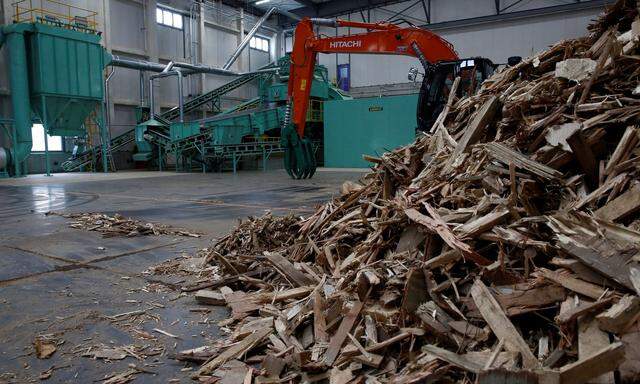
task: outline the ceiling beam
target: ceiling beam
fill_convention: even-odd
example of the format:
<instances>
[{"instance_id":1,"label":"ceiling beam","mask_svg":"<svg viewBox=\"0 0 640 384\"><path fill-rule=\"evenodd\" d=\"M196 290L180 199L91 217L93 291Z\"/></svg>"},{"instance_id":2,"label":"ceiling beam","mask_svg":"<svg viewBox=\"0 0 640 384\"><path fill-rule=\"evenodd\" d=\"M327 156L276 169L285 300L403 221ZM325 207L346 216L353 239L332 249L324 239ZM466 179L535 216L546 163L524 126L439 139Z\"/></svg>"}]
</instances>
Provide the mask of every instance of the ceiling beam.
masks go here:
<instances>
[{"instance_id":1,"label":"ceiling beam","mask_svg":"<svg viewBox=\"0 0 640 384\"><path fill-rule=\"evenodd\" d=\"M404 2L408 0L352 0L348 1L342 0L334 0L316 4L316 13L314 14L312 8L305 6L305 7L292 10L292 12L304 17L328 17L348 14L393 4ZM304 2L300 0L295 0L302 4Z\"/></svg>"}]
</instances>

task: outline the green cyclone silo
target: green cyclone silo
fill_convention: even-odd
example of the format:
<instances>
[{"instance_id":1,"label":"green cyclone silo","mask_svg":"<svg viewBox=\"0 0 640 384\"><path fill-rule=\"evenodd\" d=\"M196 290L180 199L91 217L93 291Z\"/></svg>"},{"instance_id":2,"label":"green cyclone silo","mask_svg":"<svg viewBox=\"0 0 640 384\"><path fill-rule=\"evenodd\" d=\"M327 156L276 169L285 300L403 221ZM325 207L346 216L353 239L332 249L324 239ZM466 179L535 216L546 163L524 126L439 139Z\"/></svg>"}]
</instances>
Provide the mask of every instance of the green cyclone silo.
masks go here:
<instances>
[{"instance_id":1,"label":"green cyclone silo","mask_svg":"<svg viewBox=\"0 0 640 384\"><path fill-rule=\"evenodd\" d=\"M71 136L81 136L85 134L84 121L91 112L96 110L98 120L102 119L101 105L103 100L103 70L110 60L109 55L100 44L100 35L93 33L37 23L18 23L2 27L2 34L9 52L9 72L11 84L11 97L13 108L14 139L10 154L10 160L17 176L21 174L20 166L29 156L32 144L31 131L33 112L37 115L50 135Z\"/></svg>"}]
</instances>

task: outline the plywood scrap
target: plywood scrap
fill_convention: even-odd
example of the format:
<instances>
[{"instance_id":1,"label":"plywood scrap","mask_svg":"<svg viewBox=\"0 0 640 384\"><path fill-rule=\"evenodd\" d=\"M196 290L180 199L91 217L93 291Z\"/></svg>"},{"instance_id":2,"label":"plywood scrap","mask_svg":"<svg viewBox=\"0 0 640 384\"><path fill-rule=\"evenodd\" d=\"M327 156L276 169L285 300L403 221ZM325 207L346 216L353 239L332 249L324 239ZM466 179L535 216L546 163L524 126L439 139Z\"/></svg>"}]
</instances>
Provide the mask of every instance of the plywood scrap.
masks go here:
<instances>
[{"instance_id":1,"label":"plywood scrap","mask_svg":"<svg viewBox=\"0 0 640 384\"><path fill-rule=\"evenodd\" d=\"M609 335L598 328L598 324L594 317L590 315L578 318L578 355L579 359L584 359L596 353L601 349L606 347L610 344ZM615 382L613 372L608 372L590 380L589 384L611 384Z\"/></svg>"},{"instance_id":2,"label":"plywood scrap","mask_svg":"<svg viewBox=\"0 0 640 384\"><path fill-rule=\"evenodd\" d=\"M562 384L575 384L584 383L605 373L612 371L620 365L624 359L624 345L620 342L616 342L594 352L586 358L582 358L575 362L562 367L560 370L560 379Z\"/></svg>"}]
</instances>

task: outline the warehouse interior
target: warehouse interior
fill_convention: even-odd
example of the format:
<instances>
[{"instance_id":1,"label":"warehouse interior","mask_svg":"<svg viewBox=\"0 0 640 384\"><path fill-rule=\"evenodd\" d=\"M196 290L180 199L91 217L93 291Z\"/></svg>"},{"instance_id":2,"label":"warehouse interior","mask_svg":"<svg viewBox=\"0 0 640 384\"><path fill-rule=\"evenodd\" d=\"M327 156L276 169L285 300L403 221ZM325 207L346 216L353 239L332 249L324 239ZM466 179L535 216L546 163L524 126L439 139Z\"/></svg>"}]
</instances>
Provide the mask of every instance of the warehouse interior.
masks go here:
<instances>
[{"instance_id":1,"label":"warehouse interior","mask_svg":"<svg viewBox=\"0 0 640 384\"><path fill-rule=\"evenodd\" d=\"M640 381L640 43L640 2L627 0L0 0L0 259L0 382L209 383L631 383Z\"/></svg>"}]
</instances>

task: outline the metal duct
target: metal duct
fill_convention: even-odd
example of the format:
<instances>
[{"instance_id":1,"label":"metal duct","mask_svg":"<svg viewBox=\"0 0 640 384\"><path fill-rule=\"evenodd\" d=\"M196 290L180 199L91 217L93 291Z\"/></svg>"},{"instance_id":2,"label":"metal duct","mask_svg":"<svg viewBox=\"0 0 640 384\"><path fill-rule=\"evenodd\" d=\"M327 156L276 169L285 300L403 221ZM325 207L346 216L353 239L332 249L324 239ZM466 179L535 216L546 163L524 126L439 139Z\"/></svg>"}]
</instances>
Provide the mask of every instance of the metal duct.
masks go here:
<instances>
[{"instance_id":1,"label":"metal duct","mask_svg":"<svg viewBox=\"0 0 640 384\"><path fill-rule=\"evenodd\" d=\"M276 7L272 7L264 14L252 28L244 38L240 44L236 49L232 55L222 67L224 70L228 70L238 57L244 49L249 43L251 39L256 33L258 30L277 9Z\"/></svg>"},{"instance_id":2,"label":"metal duct","mask_svg":"<svg viewBox=\"0 0 640 384\"><path fill-rule=\"evenodd\" d=\"M274 72L278 69L272 68L262 69L255 71L239 73L235 71L212 67L199 64L194 64L178 62L173 62L172 68L178 67L188 70L183 72L185 75L197 73L203 73L230 76L239 76L252 73L261 72ZM124 58L113 54L110 65L126 68L161 73L167 68L168 65L136 59Z\"/></svg>"}]
</instances>

